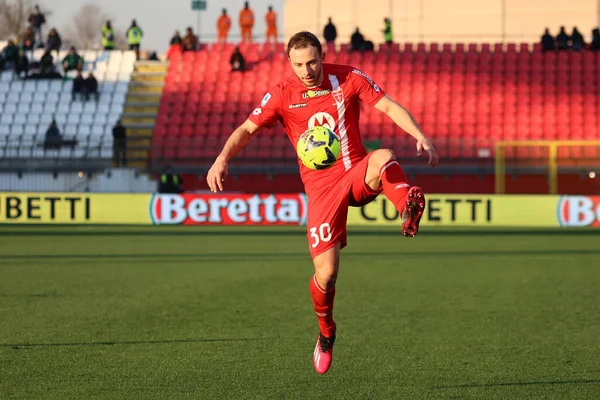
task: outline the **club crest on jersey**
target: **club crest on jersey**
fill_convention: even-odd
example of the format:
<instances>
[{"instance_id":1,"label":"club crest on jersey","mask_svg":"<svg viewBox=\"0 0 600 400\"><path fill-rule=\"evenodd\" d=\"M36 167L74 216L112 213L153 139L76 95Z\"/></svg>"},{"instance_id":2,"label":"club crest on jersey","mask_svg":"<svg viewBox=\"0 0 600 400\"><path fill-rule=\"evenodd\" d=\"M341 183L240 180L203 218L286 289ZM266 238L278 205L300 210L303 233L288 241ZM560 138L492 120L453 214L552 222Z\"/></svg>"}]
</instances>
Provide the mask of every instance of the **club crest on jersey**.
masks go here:
<instances>
[{"instance_id":1,"label":"club crest on jersey","mask_svg":"<svg viewBox=\"0 0 600 400\"><path fill-rule=\"evenodd\" d=\"M343 91L341 87L339 87L333 91L332 94L337 104L343 103L344 101L344 95Z\"/></svg>"},{"instance_id":2,"label":"club crest on jersey","mask_svg":"<svg viewBox=\"0 0 600 400\"><path fill-rule=\"evenodd\" d=\"M305 99L320 97L328 94L331 93L331 90L327 89L323 90L307 90L306 92L302 93L302 98Z\"/></svg>"}]
</instances>

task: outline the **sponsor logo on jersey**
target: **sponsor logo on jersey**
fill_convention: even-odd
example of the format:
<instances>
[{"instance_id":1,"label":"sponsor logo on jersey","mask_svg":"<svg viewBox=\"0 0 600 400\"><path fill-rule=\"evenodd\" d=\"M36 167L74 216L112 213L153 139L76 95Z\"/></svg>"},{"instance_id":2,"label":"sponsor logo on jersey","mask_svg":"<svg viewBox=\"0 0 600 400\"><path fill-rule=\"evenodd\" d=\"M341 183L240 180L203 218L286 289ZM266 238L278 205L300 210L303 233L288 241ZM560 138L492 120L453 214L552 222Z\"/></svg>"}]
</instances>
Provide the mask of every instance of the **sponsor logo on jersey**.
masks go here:
<instances>
[{"instance_id":1,"label":"sponsor logo on jersey","mask_svg":"<svg viewBox=\"0 0 600 400\"><path fill-rule=\"evenodd\" d=\"M302 225L306 223L308 211L307 200L305 194L231 194L227 195L217 194L183 194L165 195L153 195L150 206L150 214L153 224L187 225Z\"/></svg>"},{"instance_id":2,"label":"sponsor logo on jersey","mask_svg":"<svg viewBox=\"0 0 600 400\"><path fill-rule=\"evenodd\" d=\"M271 97L271 94L269 93L267 93L264 97L261 102L261 107L263 107L267 104Z\"/></svg>"},{"instance_id":3,"label":"sponsor logo on jersey","mask_svg":"<svg viewBox=\"0 0 600 400\"><path fill-rule=\"evenodd\" d=\"M334 118L330 114L323 112L319 112L311 116L309 120L308 127L310 130L316 126L323 126L328 128L333 131L334 131L336 123Z\"/></svg>"},{"instance_id":4,"label":"sponsor logo on jersey","mask_svg":"<svg viewBox=\"0 0 600 400\"><path fill-rule=\"evenodd\" d=\"M262 113L262 109L261 108L258 108L254 109L254 110L252 114L256 116L260 115Z\"/></svg>"},{"instance_id":5,"label":"sponsor logo on jersey","mask_svg":"<svg viewBox=\"0 0 600 400\"><path fill-rule=\"evenodd\" d=\"M305 99L314 98L323 96L327 95L331 93L331 89L326 89L324 90L307 90L306 92L302 93L302 98Z\"/></svg>"},{"instance_id":6,"label":"sponsor logo on jersey","mask_svg":"<svg viewBox=\"0 0 600 400\"><path fill-rule=\"evenodd\" d=\"M368 75L361 71L357 69L354 69L352 72L362 77L370 83L373 88L377 93L381 92L381 90Z\"/></svg>"},{"instance_id":7,"label":"sponsor logo on jersey","mask_svg":"<svg viewBox=\"0 0 600 400\"><path fill-rule=\"evenodd\" d=\"M289 105L289 109L293 109L302 108L307 106L307 103L296 103L298 104L293 104Z\"/></svg>"},{"instance_id":8,"label":"sponsor logo on jersey","mask_svg":"<svg viewBox=\"0 0 600 400\"><path fill-rule=\"evenodd\" d=\"M559 200L557 213L559 224L565 227L591 227L600 228L600 196L564 196Z\"/></svg>"}]
</instances>

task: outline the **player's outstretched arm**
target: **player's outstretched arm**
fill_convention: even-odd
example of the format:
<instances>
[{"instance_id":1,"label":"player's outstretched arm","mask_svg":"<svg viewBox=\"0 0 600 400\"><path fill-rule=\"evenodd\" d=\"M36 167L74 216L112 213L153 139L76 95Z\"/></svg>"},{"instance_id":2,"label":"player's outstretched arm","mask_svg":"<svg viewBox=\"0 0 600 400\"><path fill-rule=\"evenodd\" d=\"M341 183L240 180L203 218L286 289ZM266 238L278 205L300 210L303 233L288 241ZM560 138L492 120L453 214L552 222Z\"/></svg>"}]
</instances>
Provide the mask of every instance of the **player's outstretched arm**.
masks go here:
<instances>
[{"instance_id":1,"label":"player's outstretched arm","mask_svg":"<svg viewBox=\"0 0 600 400\"><path fill-rule=\"evenodd\" d=\"M428 164L432 167L436 167L439 161L439 157L435 149L429 140L419 127L416 121L407 109L386 95L376 103L374 107L388 116L397 125L417 140L417 155L421 155L422 151L425 150L429 156Z\"/></svg>"},{"instance_id":2,"label":"player's outstretched arm","mask_svg":"<svg viewBox=\"0 0 600 400\"><path fill-rule=\"evenodd\" d=\"M232 133L225 144L221 152L211 167L207 175L207 182L209 187L212 192L223 191L223 182L228 172L227 162L243 149L249 141L251 136L258 131L259 127L253 122L248 119Z\"/></svg>"}]
</instances>

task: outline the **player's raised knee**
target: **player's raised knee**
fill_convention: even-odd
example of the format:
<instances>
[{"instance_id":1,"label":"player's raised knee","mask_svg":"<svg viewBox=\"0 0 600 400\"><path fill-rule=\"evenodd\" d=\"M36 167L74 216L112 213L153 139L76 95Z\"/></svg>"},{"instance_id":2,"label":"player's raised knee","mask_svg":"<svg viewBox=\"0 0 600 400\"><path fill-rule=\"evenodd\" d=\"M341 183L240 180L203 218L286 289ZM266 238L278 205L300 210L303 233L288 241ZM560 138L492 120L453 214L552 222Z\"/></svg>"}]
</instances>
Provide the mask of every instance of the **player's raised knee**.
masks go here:
<instances>
[{"instance_id":1,"label":"player's raised knee","mask_svg":"<svg viewBox=\"0 0 600 400\"><path fill-rule=\"evenodd\" d=\"M389 161L395 159L395 153L390 149L378 149L373 152L369 160L370 165L372 163L375 167L380 168L384 165Z\"/></svg>"}]
</instances>

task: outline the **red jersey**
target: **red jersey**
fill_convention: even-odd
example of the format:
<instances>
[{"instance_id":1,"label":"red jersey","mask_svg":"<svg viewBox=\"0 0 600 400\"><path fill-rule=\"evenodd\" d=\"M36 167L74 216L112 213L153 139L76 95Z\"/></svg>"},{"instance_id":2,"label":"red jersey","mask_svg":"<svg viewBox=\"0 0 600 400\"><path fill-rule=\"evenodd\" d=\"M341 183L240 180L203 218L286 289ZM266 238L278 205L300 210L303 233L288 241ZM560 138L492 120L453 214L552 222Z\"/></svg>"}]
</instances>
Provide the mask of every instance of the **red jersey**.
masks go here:
<instances>
[{"instance_id":1,"label":"red jersey","mask_svg":"<svg viewBox=\"0 0 600 400\"><path fill-rule=\"evenodd\" d=\"M373 107L385 94L383 90L379 87L363 72L350 66L331 64L323 64L323 81L319 87L307 88L293 73L285 77L283 82L272 87L249 117L249 119L260 127L272 127L279 120L282 124L295 149L299 138L306 130L318 126L326 126L335 132L340 139L341 147L340 157L334 165L327 169L314 171L307 168L299 161L301 177L307 190L313 187L328 187L339 176L350 169L366 156L367 152L363 145L359 130L360 101ZM320 179L327 180L319 184Z\"/></svg>"}]
</instances>

